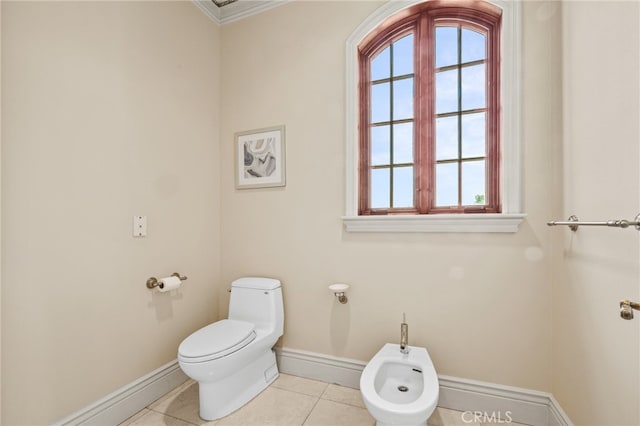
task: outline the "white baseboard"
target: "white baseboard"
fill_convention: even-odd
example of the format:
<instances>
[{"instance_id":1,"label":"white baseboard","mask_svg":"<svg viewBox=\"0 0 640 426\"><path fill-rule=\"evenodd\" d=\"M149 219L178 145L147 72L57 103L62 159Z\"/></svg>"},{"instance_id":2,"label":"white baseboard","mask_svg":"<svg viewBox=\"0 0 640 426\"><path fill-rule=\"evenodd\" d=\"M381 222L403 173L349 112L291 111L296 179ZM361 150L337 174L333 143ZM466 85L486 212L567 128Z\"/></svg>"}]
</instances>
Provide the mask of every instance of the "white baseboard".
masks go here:
<instances>
[{"instance_id":1,"label":"white baseboard","mask_svg":"<svg viewBox=\"0 0 640 426\"><path fill-rule=\"evenodd\" d=\"M502 418L504 423L504 413L510 412L509 417L515 422L538 426L572 426L572 423L553 396L549 393L448 376L439 375L440 393L439 406L456 410L489 413L503 413ZM175 360L121 388L91 405L55 423L56 426L79 425L117 425L177 387L189 378L180 369L177 360ZM276 348L276 356L280 372L355 388L359 388L360 375L366 364L362 361L286 348Z\"/></svg>"},{"instance_id":2,"label":"white baseboard","mask_svg":"<svg viewBox=\"0 0 640 426\"><path fill-rule=\"evenodd\" d=\"M359 389L360 376L366 364L366 362L305 351L286 348L277 348L275 350L279 371L286 374L337 384L344 386Z\"/></svg>"},{"instance_id":3,"label":"white baseboard","mask_svg":"<svg viewBox=\"0 0 640 426\"><path fill-rule=\"evenodd\" d=\"M141 410L153 402L185 382L188 378L181 370L176 359L110 394L98 401L55 423L56 426L77 425L117 425Z\"/></svg>"},{"instance_id":4,"label":"white baseboard","mask_svg":"<svg viewBox=\"0 0 640 426\"><path fill-rule=\"evenodd\" d=\"M550 426L571 426L572 424L551 394L534 390L442 375L439 375L440 391L439 406L461 411L469 411L492 414L502 413L501 417L503 420L508 411L512 421L531 425Z\"/></svg>"},{"instance_id":5,"label":"white baseboard","mask_svg":"<svg viewBox=\"0 0 640 426\"><path fill-rule=\"evenodd\" d=\"M439 375L440 393L438 406L456 410L486 413L490 416L494 413L502 413L501 417L504 424L507 411L512 421L537 426L572 426L571 422L552 395L544 392L448 376ZM359 379L366 362L287 348L275 348L280 372L355 388L359 388Z\"/></svg>"},{"instance_id":6,"label":"white baseboard","mask_svg":"<svg viewBox=\"0 0 640 426\"><path fill-rule=\"evenodd\" d=\"M549 424L555 426L571 426L573 425L567 414L566 414L557 401L551 394L550 399L549 411L550 409L549 418Z\"/></svg>"}]
</instances>

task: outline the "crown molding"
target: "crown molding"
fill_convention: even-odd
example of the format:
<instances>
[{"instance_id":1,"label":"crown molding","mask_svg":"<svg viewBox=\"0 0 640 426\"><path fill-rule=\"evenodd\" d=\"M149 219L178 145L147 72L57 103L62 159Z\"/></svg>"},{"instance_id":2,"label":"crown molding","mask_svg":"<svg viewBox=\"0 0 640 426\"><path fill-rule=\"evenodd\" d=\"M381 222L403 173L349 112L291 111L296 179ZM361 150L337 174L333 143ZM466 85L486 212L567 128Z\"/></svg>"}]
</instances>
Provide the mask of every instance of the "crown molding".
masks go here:
<instances>
[{"instance_id":1,"label":"crown molding","mask_svg":"<svg viewBox=\"0 0 640 426\"><path fill-rule=\"evenodd\" d=\"M219 25L221 25L220 9L211 1L196 0L192 0L192 3L214 22Z\"/></svg>"},{"instance_id":2,"label":"crown molding","mask_svg":"<svg viewBox=\"0 0 640 426\"><path fill-rule=\"evenodd\" d=\"M206 15L218 25L222 25L240 20L263 12L287 3L293 0L239 0L221 7L216 6L211 0L192 0L193 3Z\"/></svg>"}]
</instances>

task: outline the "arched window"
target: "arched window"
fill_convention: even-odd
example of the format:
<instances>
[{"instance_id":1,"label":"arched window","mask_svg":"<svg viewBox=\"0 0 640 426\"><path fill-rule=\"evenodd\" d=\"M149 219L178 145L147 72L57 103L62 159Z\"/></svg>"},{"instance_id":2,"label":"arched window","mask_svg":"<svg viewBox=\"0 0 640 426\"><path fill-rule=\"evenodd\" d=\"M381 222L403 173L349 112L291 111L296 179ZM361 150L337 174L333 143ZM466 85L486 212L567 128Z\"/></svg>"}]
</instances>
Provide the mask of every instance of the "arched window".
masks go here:
<instances>
[{"instance_id":1,"label":"arched window","mask_svg":"<svg viewBox=\"0 0 640 426\"><path fill-rule=\"evenodd\" d=\"M504 9L489 1L432 0L416 4L384 16L384 11L375 14L353 34L347 46L347 68L352 47L357 51L355 117L357 133L356 152L357 172L349 176L350 164L347 164L347 230L353 217L382 216L449 216L499 216L509 222L504 228L478 228L479 231L514 232L524 216L519 211L518 108L518 85L511 81L503 85L504 54L512 55L517 40L506 40L503 29ZM513 162L504 174L503 137L508 139L508 158ZM517 14L509 9L507 31L514 33ZM507 58L509 78L513 79L517 65L513 58ZM347 116L347 138L354 128ZM514 122L504 127L505 114ZM354 204L350 199L354 189L358 193ZM348 69L347 110L350 106ZM368 27L366 34L356 34ZM510 92L504 95L505 86ZM505 210L503 202L508 197Z\"/></svg>"},{"instance_id":2,"label":"arched window","mask_svg":"<svg viewBox=\"0 0 640 426\"><path fill-rule=\"evenodd\" d=\"M500 212L499 173L500 84L499 77L501 9L487 3L477 1L470 6L444 6L434 1L421 4L386 22L372 33L359 47L360 90L360 161L359 214L428 213Z\"/></svg>"}]
</instances>

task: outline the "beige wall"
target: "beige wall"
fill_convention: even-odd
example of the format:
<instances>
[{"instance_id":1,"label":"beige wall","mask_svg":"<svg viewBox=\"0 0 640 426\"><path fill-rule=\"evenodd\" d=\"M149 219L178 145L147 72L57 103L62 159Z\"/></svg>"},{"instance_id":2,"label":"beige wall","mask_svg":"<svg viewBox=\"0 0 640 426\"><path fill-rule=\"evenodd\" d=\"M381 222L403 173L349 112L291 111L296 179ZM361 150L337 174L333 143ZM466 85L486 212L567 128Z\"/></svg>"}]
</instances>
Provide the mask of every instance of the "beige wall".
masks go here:
<instances>
[{"instance_id":1,"label":"beige wall","mask_svg":"<svg viewBox=\"0 0 640 426\"><path fill-rule=\"evenodd\" d=\"M528 217L518 234L352 234L343 232L345 147L344 132L344 48L347 37L381 3L359 2L293 2L257 16L223 27L222 76L222 283L244 274L262 274L279 278L284 282L285 332L283 346L367 361L386 342L398 342L402 312L407 312L410 344L428 347L439 373L547 391L551 391L551 281L549 252L553 232L544 225L550 216L549 193L554 177L547 162L560 142L559 14L552 5L524 3L524 205ZM235 190L233 183L233 132L280 124L286 125L287 187L275 189ZM326 286L337 281L351 284L348 305L338 305ZM221 313L226 310L226 297L220 297Z\"/></svg>"},{"instance_id":2,"label":"beige wall","mask_svg":"<svg viewBox=\"0 0 640 426\"><path fill-rule=\"evenodd\" d=\"M367 361L384 342L398 341L401 312L407 312L411 344L428 347L439 373L552 392L576 424L638 424L640 344L637 323L618 320L616 303L623 298L640 299L638 236L630 230L582 229L577 233L544 226L547 219L577 214L585 218L632 217L639 209L638 3L597 2L523 2L523 183L525 222L517 234L345 234L340 219L344 212L344 47L346 38L381 2L294 2L219 29L189 2L68 2L18 3L2 1L2 424L45 424L61 418L175 358L176 345L192 330L227 313L227 284L238 276L256 274L280 278L284 284L286 324L283 346ZM233 132L281 124L287 125L287 187L236 191L233 182ZM178 295L158 295L143 287L148 276L169 274L176 269L191 277ZM135 213L149 216L149 237L131 238L131 218ZM333 282L351 283L348 305L338 305L326 287Z\"/></svg>"},{"instance_id":3,"label":"beige wall","mask_svg":"<svg viewBox=\"0 0 640 426\"><path fill-rule=\"evenodd\" d=\"M2 2L2 9L2 283L2 364L3 425L48 424L64 417L174 359L179 342L192 331L217 317L213 290L220 275L219 256L220 245L218 116L219 100L219 29L190 2ZM148 276L167 276L176 270L190 277L179 293L158 295L144 287ZM148 237L132 238L132 215L148 215Z\"/></svg>"},{"instance_id":4,"label":"beige wall","mask_svg":"<svg viewBox=\"0 0 640 426\"><path fill-rule=\"evenodd\" d=\"M640 177L639 172L640 66L640 7L638 2L568 2L563 5L564 125L563 155L564 187L562 215L576 214L583 219L601 220L617 218L632 218L639 210ZM640 288L638 235L635 230L586 229L573 233L561 230L554 256L554 395L576 424L640 425L640 336L637 315L635 321L622 321L618 315L618 302L624 299L640 300Z\"/></svg>"},{"instance_id":5,"label":"beige wall","mask_svg":"<svg viewBox=\"0 0 640 426\"><path fill-rule=\"evenodd\" d=\"M2 268L1 261L0 263L0 384L2 383L2 307ZM1 207L2 203L1 190L2 186L1 184L2 168L1 139L2 129L2 107L0 102L0 240L1 242L2 227L2 223L1 219L2 215L2 211ZM2 39L2 7L0 7L0 82L2 77L2 57L1 53ZM2 386L0 385L0 422L2 418ZM0 83L0 100L2 99L2 86ZM2 248L0 243L0 259L2 258L1 253Z\"/></svg>"}]
</instances>

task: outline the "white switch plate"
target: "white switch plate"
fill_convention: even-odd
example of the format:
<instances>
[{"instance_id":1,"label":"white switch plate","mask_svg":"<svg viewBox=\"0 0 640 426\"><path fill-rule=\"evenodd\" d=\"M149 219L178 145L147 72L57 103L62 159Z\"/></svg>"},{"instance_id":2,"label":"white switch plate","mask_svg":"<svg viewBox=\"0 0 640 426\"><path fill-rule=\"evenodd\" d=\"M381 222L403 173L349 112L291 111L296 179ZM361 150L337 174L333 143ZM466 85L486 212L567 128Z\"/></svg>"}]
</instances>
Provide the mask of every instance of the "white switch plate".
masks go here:
<instances>
[{"instance_id":1,"label":"white switch plate","mask_svg":"<svg viewBox=\"0 0 640 426\"><path fill-rule=\"evenodd\" d=\"M147 217L145 216L133 216L133 236L136 237L145 237L147 234Z\"/></svg>"}]
</instances>

